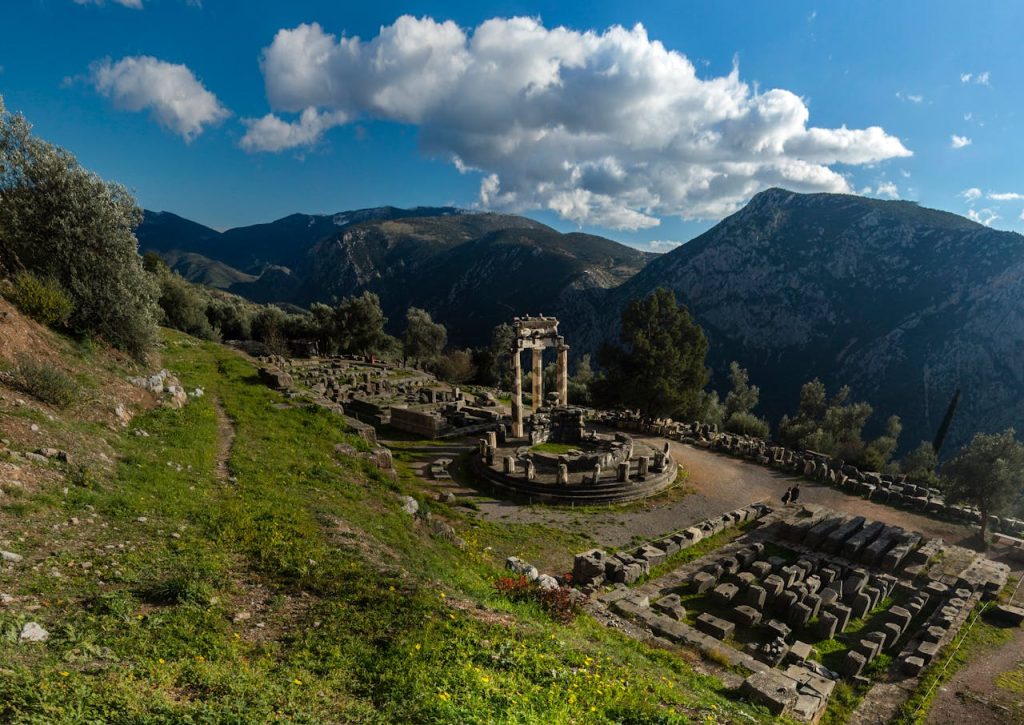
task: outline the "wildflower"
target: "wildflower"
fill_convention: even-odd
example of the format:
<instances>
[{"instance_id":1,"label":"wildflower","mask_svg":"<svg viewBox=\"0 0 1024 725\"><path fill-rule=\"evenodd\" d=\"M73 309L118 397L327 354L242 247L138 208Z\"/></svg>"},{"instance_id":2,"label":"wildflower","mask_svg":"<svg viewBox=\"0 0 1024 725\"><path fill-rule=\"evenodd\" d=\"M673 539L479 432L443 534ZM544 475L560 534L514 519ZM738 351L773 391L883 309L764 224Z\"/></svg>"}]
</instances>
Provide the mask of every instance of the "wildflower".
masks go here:
<instances>
[{"instance_id":1,"label":"wildflower","mask_svg":"<svg viewBox=\"0 0 1024 725\"><path fill-rule=\"evenodd\" d=\"M393 592L395 591L395 587L393 585L389 586L389 592Z\"/></svg>"},{"instance_id":2,"label":"wildflower","mask_svg":"<svg viewBox=\"0 0 1024 725\"><path fill-rule=\"evenodd\" d=\"M596 712L597 710L596 706L593 706L593 704L590 708L590 712Z\"/></svg>"},{"instance_id":3,"label":"wildflower","mask_svg":"<svg viewBox=\"0 0 1024 725\"><path fill-rule=\"evenodd\" d=\"M444 592L440 592L440 597L441 599L445 599L446 598L446 594Z\"/></svg>"},{"instance_id":4,"label":"wildflower","mask_svg":"<svg viewBox=\"0 0 1024 725\"><path fill-rule=\"evenodd\" d=\"M291 682L296 685L302 685L302 681L300 679L296 678Z\"/></svg>"},{"instance_id":5,"label":"wildflower","mask_svg":"<svg viewBox=\"0 0 1024 725\"><path fill-rule=\"evenodd\" d=\"M159 658L158 661L159 664L165 664L165 660L163 658Z\"/></svg>"},{"instance_id":6,"label":"wildflower","mask_svg":"<svg viewBox=\"0 0 1024 725\"><path fill-rule=\"evenodd\" d=\"M489 682L490 680L489 676L485 675L481 675L480 680L481 678L481 682L485 683L485 684Z\"/></svg>"},{"instance_id":7,"label":"wildflower","mask_svg":"<svg viewBox=\"0 0 1024 725\"><path fill-rule=\"evenodd\" d=\"M449 693L443 691L438 694L439 699L445 702L447 702L451 700Z\"/></svg>"},{"instance_id":8,"label":"wildflower","mask_svg":"<svg viewBox=\"0 0 1024 725\"><path fill-rule=\"evenodd\" d=\"M414 647L415 649L415 650L419 651L421 649L421 645L420 643L416 643Z\"/></svg>"},{"instance_id":9,"label":"wildflower","mask_svg":"<svg viewBox=\"0 0 1024 725\"><path fill-rule=\"evenodd\" d=\"M62 677L66 677L69 676L70 673L67 671L62 671L59 673Z\"/></svg>"}]
</instances>

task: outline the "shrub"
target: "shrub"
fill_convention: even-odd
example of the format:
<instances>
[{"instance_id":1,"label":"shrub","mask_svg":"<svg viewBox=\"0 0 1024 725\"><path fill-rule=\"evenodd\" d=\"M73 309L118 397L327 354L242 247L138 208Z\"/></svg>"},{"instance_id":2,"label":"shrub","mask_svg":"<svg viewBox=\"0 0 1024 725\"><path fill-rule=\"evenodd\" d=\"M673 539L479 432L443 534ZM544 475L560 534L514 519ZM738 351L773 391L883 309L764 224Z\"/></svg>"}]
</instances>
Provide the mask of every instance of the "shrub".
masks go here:
<instances>
[{"instance_id":1,"label":"shrub","mask_svg":"<svg viewBox=\"0 0 1024 725\"><path fill-rule=\"evenodd\" d=\"M734 412L728 419L725 424L725 429L730 432L766 439L770 436L770 429L767 422L748 412Z\"/></svg>"},{"instance_id":2,"label":"shrub","mask_svg":"<svg viewBox=\"0 0 1024 725\"><path fill-rule=\"evenodd\" d=\"M22 271L14 277L9 295L11 300L19 310L41 324L48 325L64 324L74 311L74 304L61 285L53 278L40 278L30 272Z\"/></svg>"},{"instance_id":3,"label":"shrub","mask_svg":"<svg viewBox=\"0 0 1024 725\"><path fill-rule=\"evenodd\" d=\"M574 619L579 610L578 601L574 598L570 587L559 587L551 589L543 589L522 575L509 577L500 577L495 583L495 589L501 594L510 600L519 602L528 601L536 602L555 620L564 623L569 623Z\"/></svg>"},{"instance_id":4,"label":"shrub","mask_svg":"<svg viewBox=\"0 0 1024 725\"><path fill-rule=\"evenodd\" d=\"M43 402L59 407L66 407L74 401L77 393L77 387L74 381L68 375L58 368L46 363L41 363L26 355L18 355L15 373L15 384L19 389Z\"/></svg>"}]
</instances>

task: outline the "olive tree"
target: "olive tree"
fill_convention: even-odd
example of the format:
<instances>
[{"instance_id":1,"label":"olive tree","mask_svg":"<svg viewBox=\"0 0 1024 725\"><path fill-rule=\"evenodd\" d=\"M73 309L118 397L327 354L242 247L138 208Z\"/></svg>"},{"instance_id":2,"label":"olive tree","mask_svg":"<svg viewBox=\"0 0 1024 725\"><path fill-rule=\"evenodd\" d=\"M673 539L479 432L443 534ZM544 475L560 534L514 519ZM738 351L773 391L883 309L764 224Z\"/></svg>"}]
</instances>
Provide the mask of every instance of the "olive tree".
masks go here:
<instances>
[{"instance_id":1,"label":"olive tree","mask_svg":"<svg viewBox=\"0 0 1024 725\"><path fill-rule=\"evenodd\" d=\"M998 434L976 434L970 443L942 468L942 473L947 500L951 502L966 502L977 507L981 515L981 535L983 542L987 534L989 516L1004 513L1021 493L1024 480L1024 444L1016 440L1014 430L1010 428Z\"/></svg>"},{"instance_id":2,"label":"olive tree","mask_svg":"<svg viewBox=\"0 0 1024 725\"><path fill-rule=\"evenodd\" d=\"M66 323L73 332L96 335L142 359L155 340L157 287L144 270L133 231L143 217L131 193L124 186L104 180L83 168L72 154L35 136L24 116L7 111L0 98L0 266L11 272L23 269L56 280L73 300L74 309Z\"/></svg>"}]
</instances>

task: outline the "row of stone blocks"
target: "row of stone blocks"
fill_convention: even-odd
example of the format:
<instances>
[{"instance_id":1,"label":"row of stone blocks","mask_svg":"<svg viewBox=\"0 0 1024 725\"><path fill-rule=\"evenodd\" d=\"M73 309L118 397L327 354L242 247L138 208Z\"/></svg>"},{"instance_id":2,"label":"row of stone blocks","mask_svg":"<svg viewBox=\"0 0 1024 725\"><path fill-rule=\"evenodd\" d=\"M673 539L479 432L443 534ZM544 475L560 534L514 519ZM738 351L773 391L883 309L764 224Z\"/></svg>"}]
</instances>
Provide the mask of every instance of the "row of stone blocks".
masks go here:
<instances>
[{"instance_id":1,"label":"row of stone blocks","mask_svg":"<svg viewBox=\"0 0 1024 725\"><path fill-rule=\"evenodd\" d=\"M863 516L828 515L822 518L812 517L783 524L782 536L788 540L801 543L809 549L839 555L848 560L879 568L885 571L894 572L904 564L922 541L920 534L907 532L900 527L887 525L880 522L868 522ZM927 563L912 558L909 563Z\"/></svg>"},{"instance_id":2,"label":"row of stone blocks","mask_svg":"<svg viewBox=\"0 0 1024 725\"><path fill-rule=\"evenodd\" d=\"M960 627L968 611L976 600L973 592L966 588L952 589L939 581L932 581L924 587L917 597L937 602L928 620L922 624L908 646L902 651L899 658L900 666L905 673L913 676L917 674L937 656L942 644L948 637L950 630L954 631Z\"/></svg>"},{"instance_id":3,"label":"row of stone blocks","mask_svg":"<svg viewBox=\"0 0 1024 725\"><path fill-rule=\"evenodd\" d=\"M574 559L573 582L579 587L596 587L606 582L631 584L649 572L651 567L660 564L668 557L726 529L747 521L759 519L772 510L758 503L702 522L664 538L643 544L631 552L620 552L610 555L599 548L577 554Z\"/></svg>"}]
</instances>

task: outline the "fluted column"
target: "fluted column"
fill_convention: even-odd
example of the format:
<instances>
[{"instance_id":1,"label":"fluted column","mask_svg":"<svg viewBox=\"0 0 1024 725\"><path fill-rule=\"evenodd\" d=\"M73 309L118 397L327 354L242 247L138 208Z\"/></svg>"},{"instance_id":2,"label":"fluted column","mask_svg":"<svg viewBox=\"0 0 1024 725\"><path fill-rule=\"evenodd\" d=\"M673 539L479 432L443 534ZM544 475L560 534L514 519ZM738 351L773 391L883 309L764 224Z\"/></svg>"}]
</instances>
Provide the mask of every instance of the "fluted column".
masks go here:
<instances>
[{"instance_id":1,"label":"fluted column","mask_svg":"<svg viewBox=\"0 0 1024 725\"><path fill-rule=\"evenodd\" d=\"M541 406L543 397L543 349L534 347L533 351L532 394L532 409L535 413Z\"/></svg>"},{"instance_id":2,"label":"fluted column","mask_svg":"<svg viewBox=\"0 0 1024 725\"><path fill-rule=\"evenodd\" d=\"M563 344L557 348L557 387L559 398L559 404L562 406L568 406L568 353L569 347Z\"/></svg>"},{"instance_id":3,"label":"fluted column","mask_svg":"<svg viewBox=\"0 0 1024 725\"><path fill-rule=\"evenodd\" d=\"M520 349L516 344L512 352L513 391L512 396L512 436L516 438L524 437L522 390L522 377Z\"/></svg>"}]
</instances>

